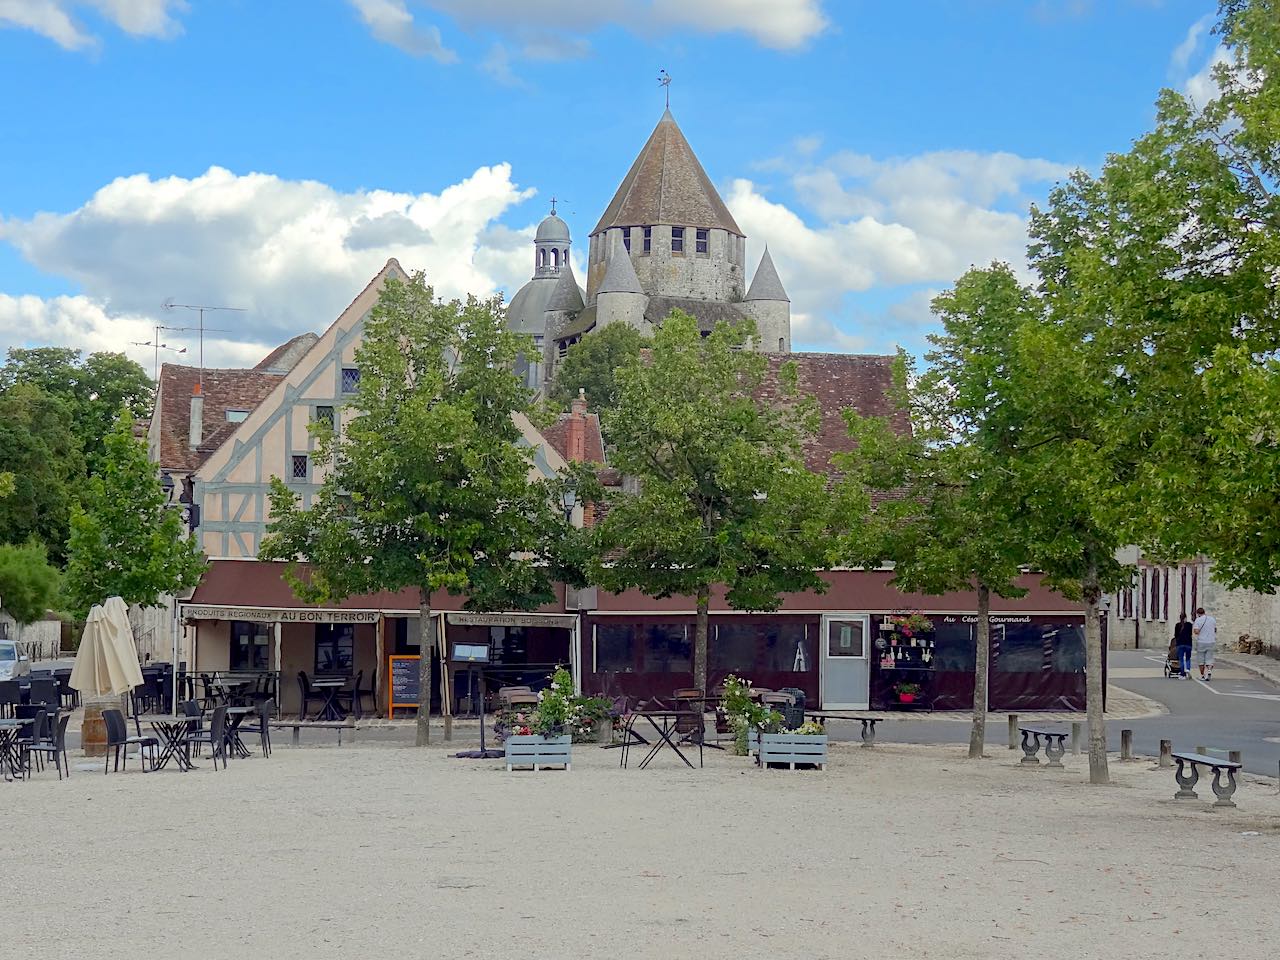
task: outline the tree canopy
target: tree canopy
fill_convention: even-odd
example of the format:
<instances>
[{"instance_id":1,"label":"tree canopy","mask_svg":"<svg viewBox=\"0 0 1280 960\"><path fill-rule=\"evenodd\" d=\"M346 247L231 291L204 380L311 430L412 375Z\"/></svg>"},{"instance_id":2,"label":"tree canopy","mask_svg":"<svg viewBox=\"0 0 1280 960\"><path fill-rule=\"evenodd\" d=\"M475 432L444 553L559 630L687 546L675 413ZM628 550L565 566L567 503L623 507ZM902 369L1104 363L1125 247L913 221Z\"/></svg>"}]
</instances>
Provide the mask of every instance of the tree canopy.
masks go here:
<instances>
[{"instance_id":1,"label":"tree canopy","mask_svg":"<svg viewBox=\"0 0 1280 960\"><path fill-rule=\"evenodd\" d=\"M4 610L20 624L25 625L39 620L55 604L59 589L59 575L57 569L48 563L44 545L34 542L20 545L0 544L0 601Z\"/></svg>"},{"instance_id":2,"label":"tree canopy","mask_svg":"<svg viewBox=\"0 0 1280 960\"><path fill-rule=\"evenodd\" d=\"M555 483L538 476L531 448L523 444L519 420L532 411L530 393L512 372L518 355L532 350L531 339L506 330L500 300L439 301L421 273L406 281L388 280L367 322L356 358L361 381L343 411L340 431L319 424L317 463L325 478L306 509L286 483L276 477L271 493L271 520L259 556L288 562L288 580L300 597L316 603L381 589L418 588L424 637L418 743L429 740L431 594L442 589L465 597L468 610L529 609L551 600L555 547L565 525Z\"/></svg>"},{"instance_id":3,"label":"tree canopy","mask_svg":"<svg viewBox=\"0 0 1280 960\"><path fill-rule=\"evenodd\" d=\"M828 568L837 550L830 532L834 522L854 523L856 510L836 511L824 477L807 470L801 449L801 439L815 429L816 408L812 398L797 396L794 365L784 363L778 375L780 397L765 400L760 392L770 364L767 356L744 348L755 332L751 325L719 325L704 339L694 318L677 310L660 325L648 361L635 357L617 370L618 403L604 418L613 445L611 464L638 481L638 492L613 494L606 514L594 530L595 559L592 580L610 591L634 588L654 597L685 596L695 598L698 618L693 654L694 686L707 688L707 621L712 585L724 585L728 604L739 610L777 610L782 592L826 589L819 572Z\"/></svg>"},{"instance_id":4,"label":"tree canopy","mask_svg":"<svg viewBox=\"0 0 1280 960\"><path fill-rule=\"evenodd\" d=\"M615 323L589 335L570 347L564 360L557 368L549 395L550 399L565 408L578 396L580 388L584 392L592 409L602 413L615 409L618 402L619 388L617 378L618 369L635 361L649 341L635 328L623 323Z\"/></svg>"},{"instance_id":5,"label":"tree canopy","mask_svg":"<svg viewBox=\"0 0 1280 960\"><path fill-rule=\"evenodd\" d=\"M134 418L125 410L103 441L99 472L89 479L82 502L72 507L65 586L66 595L77 615L86 613L92 605L117 595L129 604L156 606L162 595L179 593L196 586L206 565L196 538L185 536L180 511L168 507L156 465L149 461L145 444L133 436Z\"/></svg>"}]
</instances>

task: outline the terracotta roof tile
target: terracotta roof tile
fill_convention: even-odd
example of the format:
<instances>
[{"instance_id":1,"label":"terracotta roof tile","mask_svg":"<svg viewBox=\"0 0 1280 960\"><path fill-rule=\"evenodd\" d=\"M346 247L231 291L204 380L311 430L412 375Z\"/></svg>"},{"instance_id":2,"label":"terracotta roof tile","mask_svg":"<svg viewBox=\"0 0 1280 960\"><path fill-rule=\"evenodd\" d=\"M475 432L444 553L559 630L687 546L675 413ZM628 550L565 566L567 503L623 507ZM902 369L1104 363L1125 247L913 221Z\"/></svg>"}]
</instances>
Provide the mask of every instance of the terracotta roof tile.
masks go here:
<instances>
[{"instance_id":1,"label":"terracotta roof tile","mask_svg":"<svg viewBox=\"0 0 1280 960\"><path fill-rule=\"evenodd\" d=\"M597 463L605 463L604 450L599 418L597 414L589 413L585 415L586 421L585 450L587 461ZM569 430L571 414L563 413L554 424L540 431L543 436L565 460L570 460L569 445Z\"/></svg>"},{"instance_id":2,"label":"terracotta roof tile","mask_svg":"<svg viewBox=\"0 0 1280 960\"><path fill-rule=\"evenodd\" d=\"M283 378L283 374L256 369L205 369L203 376L203 440L195 451L189 445L191 398L201 376L198 368L165 363L161 368L156 413L160 420L159 463L161 468L185 473L197 469L233 432L237 424L227 421L227 410L253 411Z\"/></svg>"}]
</instances>

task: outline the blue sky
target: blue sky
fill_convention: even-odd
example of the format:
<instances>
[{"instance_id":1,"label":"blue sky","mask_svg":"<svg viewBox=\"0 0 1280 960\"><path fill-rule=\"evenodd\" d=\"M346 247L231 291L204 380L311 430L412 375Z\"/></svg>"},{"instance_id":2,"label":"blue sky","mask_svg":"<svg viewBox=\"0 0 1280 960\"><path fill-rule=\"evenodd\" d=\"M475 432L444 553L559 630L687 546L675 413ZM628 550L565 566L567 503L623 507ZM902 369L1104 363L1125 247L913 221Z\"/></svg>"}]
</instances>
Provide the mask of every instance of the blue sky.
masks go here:
<instances>
[{"instance_id":1,"label":"blue sky","mask_svg":"<svg viewBox=\"0 0 1280 960\"><path fill-rule=\"evenodd\" d=\"M227 331L206 341L209 363L252 363L273 344L306 329L323 330L390 255L427 275L445 295L515 290L532 273L532 230L555 194L582 254L587 235L663 110L656 72L670 70L673 114L749 237L753 263L767 241L792 299L796 348L880 353L901 344L918 351L931 325L927 302L972 263L1021 257L1027 207L1075 165L1091 169L1147 129L1162 85L1201 93L1214 46L1211 0L919 0L895 4L838 0L230 0L0 0L0 238L0 348L50 343L126 351L149 362L153 324L185 325L187 318L159 307L166 298L247 308L218 318ZM187 344L189 334L161 332L166 343Z\"/></svg>"}]
</instances>

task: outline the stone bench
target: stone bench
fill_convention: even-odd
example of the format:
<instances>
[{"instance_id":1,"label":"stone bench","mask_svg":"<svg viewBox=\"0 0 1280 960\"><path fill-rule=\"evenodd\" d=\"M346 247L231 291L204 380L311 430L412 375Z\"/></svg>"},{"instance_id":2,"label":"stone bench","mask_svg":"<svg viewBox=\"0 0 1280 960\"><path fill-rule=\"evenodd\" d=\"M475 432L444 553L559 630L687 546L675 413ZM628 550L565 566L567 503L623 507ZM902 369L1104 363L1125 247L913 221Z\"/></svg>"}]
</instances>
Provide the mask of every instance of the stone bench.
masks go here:
<instances>
[{"instance_id":1,"label":"stone bench","mask_svg":"<svg viewBox=\"0 0 1280 960\"><path fill-rule=\"evenodd\" d=\"M350 722L327 721L285 720L271 719L270 724L272 728L292 729L292 746L300 746L300 733L302 729L329 729L338 731L338 745L341 746L343 729L351 731L351 739L354 740L355 725Z\"/></svg>"},{"instance_id":2,"label":"stone bench","mask_svg":"<svg viewBox=\"0 0 1280 960\"><path fill-rule=\"evenodd\" d=\"M1236 771L1241 769L1242 764L1228 760L1223 760L1202 754L1174 752L1172 756L1177 766L1175 778L1179 788L1173 799L1180 800L1187 799L1192 800L1199 799L1194 789L1199 779L1199 766L1211 767L1213 773L1212 789L1217 798L1213 806L1218 807L1236 807L1231 798L1237 789ZM1220 780L1225 770L1228 784L1223 785ZM1190 765L1190 776L1185 774L1186 765Z\"/></svg>"},{"instance_id":3,"label":"stone bench","mask_svg":"<svg viewBox=\"0 0 1280 960\"><path fill-rule=\"evenodd\" d=\"M1020 726L1021 744L1024 755L1021 759L1022 764L1034 765L1039 763L1038 753L1043 739L1048 768L1065 769L1061 759L1065 753L1065 741L1070 733L1062 731L1029 726Z\"/></svg>"}]
</instances>

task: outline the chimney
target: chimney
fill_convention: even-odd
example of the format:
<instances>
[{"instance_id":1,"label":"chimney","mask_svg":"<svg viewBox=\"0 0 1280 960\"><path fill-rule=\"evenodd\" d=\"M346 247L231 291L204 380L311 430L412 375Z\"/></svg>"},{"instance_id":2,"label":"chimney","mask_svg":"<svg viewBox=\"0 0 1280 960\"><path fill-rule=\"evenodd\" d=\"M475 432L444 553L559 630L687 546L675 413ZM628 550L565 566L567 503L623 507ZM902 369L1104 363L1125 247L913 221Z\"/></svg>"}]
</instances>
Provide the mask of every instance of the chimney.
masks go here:
<instances>
[{"instance_id":1,"label":"chimney","mask_svg":"<svg viewBox=\"0 0 1280 960\"><path fill-rule=\"evenodd\" d=\"M567 442L568 452L568 459L574 462L586 462L586 419L587 403L584 390L580 388L578 396L572 400Z\"/></svg>"},{"instance_id":2,"label":"chimney","mask_svg":"<svg viewBox=\"0 0 1280 960\"><path fill-rule=\"evenodd\" d=\"M189 449L196 450L200 446L203 436L203 399L200 384L194 386L191 399L189 433Z\"/></svg>"}]
</instances>

